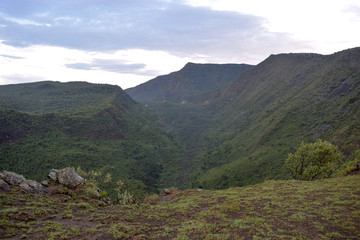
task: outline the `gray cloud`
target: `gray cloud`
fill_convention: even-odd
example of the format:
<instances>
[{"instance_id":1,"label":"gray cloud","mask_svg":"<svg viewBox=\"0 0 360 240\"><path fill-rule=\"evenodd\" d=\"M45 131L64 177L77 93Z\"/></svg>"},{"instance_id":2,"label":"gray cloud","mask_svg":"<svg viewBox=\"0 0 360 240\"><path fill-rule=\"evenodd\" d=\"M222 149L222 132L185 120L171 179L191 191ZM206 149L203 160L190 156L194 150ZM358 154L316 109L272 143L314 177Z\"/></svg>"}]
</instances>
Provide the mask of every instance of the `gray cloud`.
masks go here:
<instances>
[{"instance_id":1,"label":"gray cloud","mask_svg":"<svg viewBox=\"0 0 360 240\"><path fill-rule=\"evenodd\" d=\"M225 57L236 58L237 54L243 54L254 50L253 54L264 49L266 42L267 52L272 53L291 45L294 50L294 46L303 47L308 44L293 40L289 35L282 33L270 33L264 26L265 20L259 17L228 11L216 11L203 7L194 7L186 5L181 1L141 0L123 0L119 1L107 0L65 0L61 1L33 0L24 1L20 0L5 1L0 9L0 25L4 26L0 34L0 39L4 39L6 44L20 46L35 44L53 45L79 49L100 51L136 48L150 50L163 50L179 55L189 55L193 54L214 55L220 58ZM84 65L75 65L71 67L87 67ZM113 68L108 64L110 70Z\"/></svg>"},{"instance_id":2,"label":"gray cloud","mask_svg":"<svg viewBox=\"0 0 360 240\"><path fill-rule=\"evenodd\" d=\"M350 5L349 7L344 10L344 12L350 13L354 15L354 18L360 19L360 6L354 5Z\"/></svg>"},{"instance_id":3,"label":"gray cloud","mask_svg":"<svg viewBox=\"0 0 360 240\"><path fill-rule=\"evenodd\" d=\"M0 85L11 84L15 84L22 83L39 81L44 80L42 77L29 75L19 74L12 74L10 75L2 76L3 79L0 79Z\"/></svg>"},{"instance_id":4,"label":"gray cloud","mask_svg":"<svg viewBox=\"0 0 360 240\"><path fill-rule=\"evenodd\" d=\"M0 54L0 57L3 57L13 59L25 59L23 57L15 56L8 55L2 54Z\"/></svg>"},{"instance_id":5,"label":"gray cloud","mask_svg":"<svg viewBox=\"0 0 360 240\"><path fill-rule=\"evenodd\" d=\"M113 72L126 74L128 73L141 75L152 76L159 74L159 72L152 70L147 70L145 69L146 65L142 63L131 64L125 63L121 60L103 59L95 59L90 63L76 63L66 64L65 66L69 68L87 70L101 70Z\"/></svg>"}]
</instances>

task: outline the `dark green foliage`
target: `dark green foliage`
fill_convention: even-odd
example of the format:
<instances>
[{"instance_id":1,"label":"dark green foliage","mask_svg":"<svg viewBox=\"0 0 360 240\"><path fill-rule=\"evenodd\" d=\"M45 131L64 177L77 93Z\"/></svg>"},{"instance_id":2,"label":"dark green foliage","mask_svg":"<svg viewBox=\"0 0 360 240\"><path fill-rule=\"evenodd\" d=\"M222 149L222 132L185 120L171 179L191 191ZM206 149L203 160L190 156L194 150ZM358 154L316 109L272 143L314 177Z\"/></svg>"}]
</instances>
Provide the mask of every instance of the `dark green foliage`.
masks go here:
<instances>
[{"instance_id":1,"label":"dark green foliage","mask_svg":"<svg viewBox=\"0 0 360 240\"><path fill-rule=\"evenodd\" d=\"M41 180L48 169L70 166L80 166L86 170L101 170L114 176L113 184L105 187L110 196L117 180L123 180L126 187L132 194L143 197L146 192L152 192L166 186L211 188L215 189L252 184L268 179L285 179L291 176L284 166L287 154L295 151L301 142L313 142L320 138L337 145L347 159L353 159L352 155L359 147L360 133L360 48L355 48L327 56L312 54L286 54L274 55L239 75L231 70L224 73L217 66L189 64L181 71L168 75L175 78L165 84L156 85L164 76L139 87L139 94L149 93L143 100L152 102L142 106L127 96L119 87L84 83L63 83L49 82L4 86L0 86L0 105L2 109L0 117L0 168L24 173L27 177ZM237 77L225 86L231 75ZM196 67L205 68L195 72ZM199 81L195 81L200 76L205 76Z\"/></svg>"},{"instance_id":2,"label":"dark green foliage","mask_svg":"<svg viewBox=\"0 0 360 240\"><path fill-rule=\"evenodd\" d=\"M338 149L337 147L326 141L325 142L319 139L315 142L306 144L302 142L300 146L294 154L290 153L287 158L285 162L285 166L291 173L293 178L297 180L311 180L327 178L331 177L339 168L342 163L344 157Z\"/></svg>"},{"instance_id":3,"label":"dark green foliage","mask_svg":"<svg viewBox=\"0 0 360 240\"><path fill-rule=\"evenodd\" d=\"M345 176L354 174L358 174L359 170L360 156L360 150L357 150L355 154L354 160L346 162L342 167L336 174L338 176Z\"/></svg>"},{"instance_id":4,"label":"dark green foliage","mask_svg":"<svg viewBox=\"0 0 360 240\"><path fill-rule=\"evenodd\" d=\"M284 54L273 56L241 75L227 86L198 100L199 104L206 100L212 103L206 107L212 108L214 125L206 134L204 146L208 146L207 153L197 155L199 163L225 161L229 162L211 169L194 173L197 177L194 186L198 185L213 188L219 188L259 182L265 179L288 178L288 174L284 167L284 160L289 152L293 152L302 141L310 142L320 138L335 143L348 158L359 147L360 137L360 114L359 101L348 102L360 93L360 48L356 48L326 56L311 54Z\"/></svg>"},{"instance_id":5,"label":"dark green foliage","mask_svg":"<svg viewBox=\"0 0 360 240\"><path fill-rule=\"evenodd\" d=\"M180 169L185 177L184 186L211 188L215 189L256 183L268 179L282 179L291 177L283 164L289 152L294 152L302 141L308 142L315 141L319 138L329 141L337 145L347 158L359 148L360 136L360 109L359 105L360 87L360 48L354 48L327 56L315 54L285 54L273 55L261 63L243 73L224 87L212 92L188 99L187 104L176 104L166 103L159 105L149 104L149 110L154 110L163 124L181 147L183 159L190 155L189 160L183 160L186 167ZM146 85L153 90L146 82L142 88Z\"/></svg>"},{"instance_id":6,"label":"dark green foliage","mask_svg":"<svg viewBox=\"0 0 360 240\"><path fill-rule=\"evenodd\" d=\"M124 180L128 190L133 191L137 198L142 198L148 193L155 192L172 180L172 174L176 169L176 162L179 157L177 148L165 134L161 131L160 127L149 113L124 93L119 87L106 85L97 85L85 83L70 83L40 82L40 83L0 86L0 113L0 169L21 172L28 178L38 180L44 180L48 171L53 168L62 168L70 166L80 166L87 171L94 170L102 170L103 174L110 173L114 179L113 183L101 184L101 188L106 189L110 196L115 196L114 188L117 180ZM8 110L11 106L17 106L18 111Z\"/></svg>"}]
</instances>

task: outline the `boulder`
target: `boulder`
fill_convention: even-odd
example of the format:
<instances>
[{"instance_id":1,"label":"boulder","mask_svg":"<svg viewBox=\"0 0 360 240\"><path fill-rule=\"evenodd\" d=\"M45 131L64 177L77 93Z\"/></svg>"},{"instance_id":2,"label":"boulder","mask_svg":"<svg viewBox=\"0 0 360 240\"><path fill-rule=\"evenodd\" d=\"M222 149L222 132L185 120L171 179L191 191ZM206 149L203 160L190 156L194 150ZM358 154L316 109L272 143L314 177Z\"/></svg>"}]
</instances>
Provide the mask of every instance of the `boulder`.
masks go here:
<instances>
[{"instance_id":1,"label":"boulder","mask_svg":"<svg viewBox=\"0 0 360 240\"><path fill-rule=\"evenodd\" d=\"M56 182L57 180L58 182L58 171L60 170L52 169L51 169L48 174L48 176L47 174L48 178Z\"/></svg>"},{"instance_id":2,"label":"boulder","mask_svg":"<svg viewBox=\"0 0 360 240\"><path fill-rule=\"evenodd\" d=\"M69 167L57 171L57 181L61 184L69 188L71 188L73 189L80 185L84 184L84 180L76 171Z\"/></svg>"},{"instance_id":3,"label":"boulder","mask_svg":"<svg viewBox=\"0 0 360 240\"><path fill-rule=\"evenodd\" d=\"M26 192L35 193L42 193L47 192L47 189L41 184L33 180L24 180L19 186L19 188L26 191Z\"/></svg>"},{"instance_id":4,"label":"boulder","mask_svg":"<svg viewBox=\"0 0 360 240\"><path fill-rule=\"evenodd\" d=\"M165 188L164 190L163 188L162 195L167 195L172 194L173 191L171 189Z\"/></svg>"},{"instance_id":5,"label":"boulder","mask_svg":"<svg viewBox=\"0 0 360 240\"><path fill-rule=\"evenodd\" d=\"M7 191L11 190L10 189L9 185L2 179L0 179L0 190Z\"/></svg>"},{"instance_id":6,"label":"boulder","mask_svg":"<svg viewBox=\"0 0 360 240\"><path fill-rule=\"evenodd\" d=\"M13 172L6 171L4 170L0 176L1 180L2 179L9 184L12 185L18 186L19 185L24 181L27 180L21 175L17 174Z\"/></svg>"},{"instance_id":7,"label":"boulder","mask_svg":"<svg viewBox=\"0 0 360 240\"><path fill-rule=\"evenodd\" d=\"M40 183L45 187L49 187L49 181L45 180Z\"/></svg>"}]
</instances>

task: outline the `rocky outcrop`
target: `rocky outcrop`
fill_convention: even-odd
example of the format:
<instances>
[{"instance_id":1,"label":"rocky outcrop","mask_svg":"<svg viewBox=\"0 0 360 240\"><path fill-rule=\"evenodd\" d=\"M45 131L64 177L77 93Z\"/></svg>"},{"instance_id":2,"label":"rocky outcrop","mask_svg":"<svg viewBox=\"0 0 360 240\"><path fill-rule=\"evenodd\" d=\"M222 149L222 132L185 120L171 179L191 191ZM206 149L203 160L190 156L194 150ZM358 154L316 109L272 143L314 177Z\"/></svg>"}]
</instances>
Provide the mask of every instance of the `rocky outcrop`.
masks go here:
<instances>
[{"instance_id":1,"label":"rocky outcrop","mask_svg":"<svg viewBox=\"0 0 360 240\"><path fill-rule=\"evenodd\" d=\"M9 184L12 185L18 186L19 185L24 181L27 180L21 175L17 174L13 172L5 171L5 170L1 173L0 174L0 178L2 179Z\"/></svg>"},{"instance_id":2,"label":"rocky outcrop","mask_svg":"<svg viewBox=\"0 0 360 240\"><path fill-rule=\"evenodd\" d=\"M48 178L56 182L58 179L58 170L54 169L51 169L48 174L48 176L47 174Z\"/></svg>"},{"instance_id":3,"label":"rocky outcrop","mask_svg":"<svg viewBox=\"0 0 360 240\"><path fill-rule=\"evenodd\" d=\"M9 191L12 189L19 189L26 192L33 193L43 193L48 192L49 184L48 180L41 183L33 180L28 180L23 176L16 173L4 170L0 174L0 190L5 191ZM68 188L74 189L84 183L84 179L74 170L70 167L59 170L53 169L49 171L48 176L54 182L62 185Z\"/></svg>"},{"instance_id":4,"label":"rocky outcrop","mask_svg":"<svg viewBox=\"0 0 360 240\"><path fill-rule=\"evenodd\" d=\"M172 199L174 195L174 191L172 189L166 188L164 189L163 189L160 195L160 196L159 200L162 201L170 201Z\"/></svg>"},{"instance_id":5,"label":"rocky outcrop","mask_svg":"<svg viewBox=\"0 0 360 240\"><path fill-rule=\"evenodd\" d=\"M11 190L10 189L9 185L2 179L0 177L0 190L7 191Z\"/></svg>"},{"instance_id":6,"label":"rocky outcrop","mask_svg":"<svg viewBox=\"0 0 360 240\"><path fill-rule=\"evenodd\" d=\"M13 172L5 171L0 172L0 192L7 192L18 191L35 194L45 194L49 196L55 196L62 200L66 201L67 197L72 197L79 195L83 195L88 198L97 199L101 200L108 204L112 202L101 194L101 190L95 185L90 182L86 186L82 186L85 181L74 169L68 167L60 170L55 169L51 169L48 173L49 180L42 181L41 183L33 180L29 180L25 179L22 175L17 174Z\"/></svg>"},{"instance_id":7,"label":"rocky outcrop","mask_svg":"<svg viewBox=\"0 0 360 240\"><path fill-rule=\"evenodd\" d=\"M73 169L69 167L59 170L54 169L50 170L48 174L48 178L65 186L69 188L75 189L78 186L84 184L84 179Z\"/></svg>"},{"instance_id":8,"label":"rocky outcrop","mask_svg":"<svg viewBox=\"0 0 360 240\"><path fill-rule=\"evenodd\" d=\"M163 189L163 190L161 194L163 196L167 195L172 194L173 191L171 189L167 188Z\"/></svg>"},{"instance_id":9,"label":"rocky outcrop","mask_svg":"<svg viewBox=\"0 0 360 240\"><path fill-rule=\"evenodd\" d=\"M16 173L7 171L4 170L4 171L0 173L0 188L4 191L8 191L11 189L10 186L14 186L20 189L21 190L32 193L42 193L47 191L47 189L41 184L33 180L26 180L25 177Z\"/></svg>"},{"instance_id":10,"label":"rocky outcrop","mask_svg":"<svg viewBox=\"0 0 360 240\"><path fill-rule=\"evenodd\" d=\"M42 193L47 192L47 188L41 184L33 180L25 180L19 185L20 189L24 190L31 193Z\"/></svg>"}]
</instances>

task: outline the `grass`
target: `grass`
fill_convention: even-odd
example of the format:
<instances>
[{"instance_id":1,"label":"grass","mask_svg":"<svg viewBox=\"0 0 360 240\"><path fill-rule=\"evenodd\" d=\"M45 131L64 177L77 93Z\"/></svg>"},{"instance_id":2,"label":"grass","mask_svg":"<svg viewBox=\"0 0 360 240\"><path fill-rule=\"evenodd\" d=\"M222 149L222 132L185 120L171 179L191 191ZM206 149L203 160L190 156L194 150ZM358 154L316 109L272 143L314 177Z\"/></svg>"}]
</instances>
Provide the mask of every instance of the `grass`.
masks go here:
<instances>
[{"instance_id":1,"label":"grass","mask_svg":"<svg viewBox=\"0 0 360 240\"><path fill-rule=\"evenodd\" d=\"M244 187L210 191L210 190L199 191L195 190L173 191L171 201L163 201L162 197L158 197L158 202L144 203L123 206L117 205L105 205L93 200L89 200L80 195L75 200L64 195L54 196L27 194L14 191L0 194L0 236L6 239L96 239L249 239L359 239L360 217L360 175L350 176L310 182L300 181L266 181L260 184ZM67 198L66 202L60 199Z\"/></svg>"}]
</instances>

